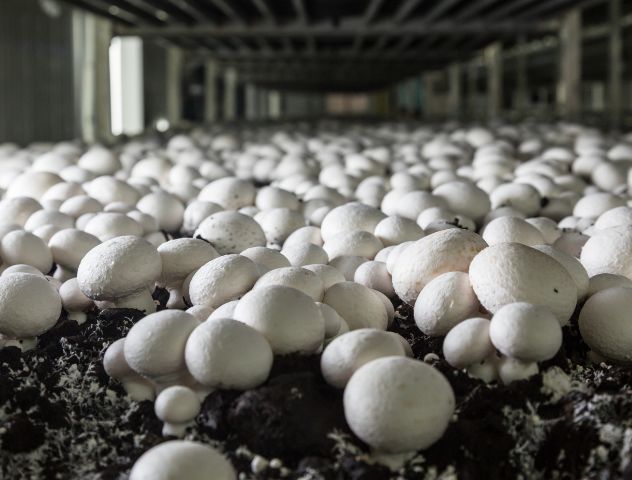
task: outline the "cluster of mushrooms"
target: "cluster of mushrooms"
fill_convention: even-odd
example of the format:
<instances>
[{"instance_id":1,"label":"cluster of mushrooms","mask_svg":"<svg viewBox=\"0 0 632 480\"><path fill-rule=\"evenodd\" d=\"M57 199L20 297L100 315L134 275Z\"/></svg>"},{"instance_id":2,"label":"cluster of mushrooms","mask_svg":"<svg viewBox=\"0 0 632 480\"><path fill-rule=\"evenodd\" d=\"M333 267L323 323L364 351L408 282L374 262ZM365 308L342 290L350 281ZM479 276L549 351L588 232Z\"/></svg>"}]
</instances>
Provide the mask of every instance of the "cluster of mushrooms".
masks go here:
<instances>
[{"instance_id":1,"label":"cluster of mushrooms","mask_svg":"<svg viewBox=\"0 0 632 480\"><path fill-rule=\"evenodd\" d=\"M106 372L120 382L133 400L155 400L155 413L164 423L164 435L182 438L199 412L202 398L216 389L249 390L267 381L275 355L320 354L323 378L333 387L344 391L344 413L351 430L372 449L375 459L391 466L438 441L454 417L455 397L447 378L426 362L414 359L408 341L388 329L394 318L394 299L414 307L414 323L426 336L444 337L443 354L449 364L487 382L509 383L538 373L538 364L555 356L562 344L562 330L577 309L580 331L593 361L632 364L632 175L632 135L613 137L575 125L471 127L386 124L380 126L326 125L315 131L245 127L239 132L198 129L171 137L165 146L153 139L136 139L110 149L98 145L85 150L73 143L35 144L23 149L0 143L0 259L0 345L33 348L37 337L57 323L62 311L81 324L94 309L135 308L147 314L106 350L103 361ZM135 464L130 479L199 478L211 470L219 480L236 478L234 468L210 446L174 439L149 450ZM152 295L157 286L169 290L168 308L158 311Z\"/></svg>"}]
</instances>

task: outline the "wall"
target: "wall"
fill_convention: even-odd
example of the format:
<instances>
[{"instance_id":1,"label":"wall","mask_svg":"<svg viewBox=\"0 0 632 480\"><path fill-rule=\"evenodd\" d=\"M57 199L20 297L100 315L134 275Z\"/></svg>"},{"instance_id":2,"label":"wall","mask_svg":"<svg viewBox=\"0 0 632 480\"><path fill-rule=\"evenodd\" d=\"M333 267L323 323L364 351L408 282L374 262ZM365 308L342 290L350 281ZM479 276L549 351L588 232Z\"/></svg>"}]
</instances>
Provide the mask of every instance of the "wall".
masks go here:
<instances>
[{"instance_id":1,"label":"wall","mask_svg":"<svg viewBox=\"0 0 632 480\"><path fill-rule=\"evenodd\" d=\"M36 1L24 0L0 0L0 142L12 141L24 144L34 141L52 141L73 138L74 134L71 15L69 9L63 8L61 17L53 19L44 14Z\"/></svg>"}]
</instances>

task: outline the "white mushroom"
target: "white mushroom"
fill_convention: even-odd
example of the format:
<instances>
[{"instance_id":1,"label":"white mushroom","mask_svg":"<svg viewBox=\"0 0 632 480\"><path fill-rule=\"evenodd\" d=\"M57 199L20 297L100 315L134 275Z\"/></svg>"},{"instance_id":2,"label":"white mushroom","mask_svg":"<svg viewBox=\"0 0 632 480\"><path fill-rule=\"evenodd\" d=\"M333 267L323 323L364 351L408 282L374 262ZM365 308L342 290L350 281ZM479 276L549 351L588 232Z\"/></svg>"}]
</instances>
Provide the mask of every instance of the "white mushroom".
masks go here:
<instances>
[{"instance_id":1,"label":"white mushroom","mask_svg":"<svg viewBox=\"0 0 632 480\"><path fill-rule=\"evenodd\" d=\"M326 382L336 388L344 388L355 371L365 364L378 358L393 356L405 356L408 354L401 343L407 341L395 333L366 328L362 328L342 334L331 341L323 351L320 362L321 371Z\"/></svg>"},{"instance_id":2,"label":"white mushroom","mask_svg":"<svg viewBox=\"0 0 632 480\"><path fill-rule=\"evenodd\" d=\"M380 292L390 298L395 297L395 292L393 288L391 276L388 272L384 262L374 261L369 261L361 264L356 270L354 274L354 281L369 288Z\"/></svg>"},{"instance_id":3,"label":"white mushroom","mask_svg":"<svg viewBox=\"0 0 632 480\"><path fill-rule=\"evenodd\" d=\"M524 362L517 359L506 357L502 357L498 362L497 368L498 370L498 375L503 383L507 385L515 381L525 380L539 372L539 368L536 362Z\"/></svg>"},{"instance_id":4,"label":"white mushroom","mask_svg":"<svg viewBox=\"0 0 632 480\"><path fill-rule=\"evenodd\" d=\"M263 274L271 270L290 266L291 265L288 259L283 254L276 250L261 246L257 246L255 247L251 247L241 252L241 255L248 258L257 264L262 275Z\"/></svg>"},{"instance_id":5,"label":"white mushroom","mask_svg":"<svg viewBox=\"0 0 632 480\"><path fill-rule=\"evenodd\" d=\"M425 334L431 336L441 336L446 334L459 323L477 312L480 306L478 300L471 287L469 278L467 273L459 272L448 272L440 275L431 280L421 291L414 304L414 317L416 325Z\"/></svg>"},{"instance_id":6,"label":"white mushroom","mask_svg":"<svg viewBox=\"0 0 632 480\"><path fill-rule=\"evenodd\" d=\"M353 281L357 268L362 264L370 260L366 257L354 255L342 255L335 258L329 262L329 266L333 267L341 273L347 281Z\"/></svg>"},{"instance_id":7,"label":"white mushroom","mask_svg":"<svg viewBox=\"0 0 632 480\"><path fill-rule=\"evenodd\" d=\"M547 307L556 317L561 325L567 324L577 302L577 288L572 278L564 267L553 258L528 246L515 243L505 243L488 247L476 256L470 265L469 274L472 286L482 306L492 313L497 312L501 307L510 303L525 302Z\"/></svg>"},{"instance_id":8,"label":"white mushroom","mask_svg":"<svg viewBox=\"0 0 632 480\"><path fill-rule=\"evenodd\" d=\"M144 310L148 313L155 311L155 305L151 296L155 282L159 278L162 268L160 255L152 245L142 238L131 236L122 236L106 241L90 250L81 260L77 273L78 284L81 290L87 297L97 301L108 301L118 308L136 308Z\"/></svg>"},{"instance_id":9,"label":"white mushroom","mask_svg":"<svg viewBox=\"0 0 632 480\"><path fill-rule=\"evenodd\" d=\"M167 308L182 308L185 306L183 298L184 296L182 288L185 278L192 272L219 256L213 247L208 243L202 240L190 238L179 238L161 244L157 249L162 261L162 273L158 280L157 285L168 289L170 295L167 304Z\"/></svg>"},{"instance_id":10,"label":"white mushroom","mask_svg":"<svg viewBox=\"0 0 632 480\"><path fill-rule=\"evenodd\" d=\"M486 225L482 234L483 239L490 245L501 243L511 242L520 243L531 246L538 245L545 243L544 237L538 229L523 219L516 217L504 216L495 219Z\"/></svg>"},{"instance_id":11,"label":"white mushroom","mask_svg":"<svg viewBox=\"0 0 632 480\"><path fill-rule=\"evenodd\" d=\"M262 333L269 342L275 354L284 354L296 352L305 353L312 353L318 350L324 341L325 333L324 319L315 303L308 295L297 289L280 285L268 285L253 290L244 296L237 305L234 312L234 318L252 327Z\"/></svg>"},{"instance_id":12,"label":"white mushroom","mask_svg":"<svg viewBox=\"0 0 632 480\"><path fill-rule=\"evenodd\" d=\"M53 257L50 249L43 240L31 233L21 230L16 230L8 233L3 237L0 243L0 255L5 265L27 264L33 266L45 274L51 271L53 264Z\"/></svg>"},{"instance_id":13,"label":"white mushroom","mask_svg":"<svg viewBox=\"0 0 632 480\"><path fill-rule=\"evenodd\" d=\"M323 297L324 289L323 283L318 275L311 271L300 267L284 267L269 271L260 277L254 285L253 290L271 285L283 285L297 289L308 295L315 301L321 301Z\"/></svg>"},{"instance_id":14,"label":"white mushroom","mask_svg":"<svg viewBox=\"0 0 632 480\"><path fill-rule=\"evenodd\" d=\"M583 339L593 351L605 359L617 363L632 364L632 326L629 315L632 308L632 288L626 287L614 287L599 291L591 296L584 305L579 316L579 328Z\"/></svg>"},{"instance_id":15,"label":"white mushroom","mask_svg":"<svg viewBox=\"0 0 632 480\"><path fill-rule=\"evenodd\" d=\"M100 243L99 239L88 233L72 228L60 230L52 236L48 243L54 261L58 266L54 276L61 281L67 280L76 276L81 261L86 254Z\"/></svg>"},{"instance_id":16,"label":"white mushroom","mask_svg":"<svg viewBox=\"0 0 632 480\"><path fill-rule=\"evenodd\" d=\"M248 248L256 246L265 246L266 242L266 238L264 232L259 224L255 220L248 216L237 212L229 211L224 212L219 212L208 217L201 223L195 232L194 236L199 237L211 243L218 252L223 255L230 253L239 253Z\"/></svg>"},{"instance_id":17,"label":"white mushroom","mask_svg":"<svg viewBox=\"0 0 632 480\"><path fill-rule=\"evenodd\" d=\"M266 381L272 366L273 354L270 345L264 336L257 330L239 321L225 318L219 318L210 320L197 326L188 338L185 351L185 359L188 370L191 374L200 384L212 389L222 388L227 389L246 390L254 388Z\"/></svg>"},{"instance_id":18,"label":"white mushroom","mask_svg":"<svg viewBox=\"0 0 632 480\"><path fill-rule=\"evenodd\" d=\"M241 255L232 254L222 256L207 263L198 269L192 276L188 289L190 301L194 305L204 304L215 308L229 301L240 297L252 288L259 277L259 269L253 261Z\"/></svg>"},{"instance_id":19,"label":"white mushroom","mask_svg":"<svg viewBox=\"0 0 632 480\"><path fill-rule=\"evenodd\" d=\"M362 328L375 328L381 330L386 330L388 323L388 314L382 300L369 288L353 282L346 281L337 283L327 289L323 298L323 302L333 308L346 322L351 330Z\"/></svg>"},{"instance_id":20,"label":"white mushroom","mask_svg":"<svg viewBox=\"0 0 632 480\"><path fill-rule=\"evenodd\" d=\"M587 240L582 249L580 258L581 262L591 277L601 273L609 273L622 275L632 279L632 226L620 226L601 230L597 232Z\"/></svg>"},{"instance_id":21,"label":"white mushroom","mask_svg":"<svg viewBox=\"0 0 632 480\"><path fill-rule=\"evenodd\" d=\"M424 237L424 232L420 226L413 220L398 216L389 216L382 220L377 224L373 233L385 246L397 245L407 241L414 241Z\"/></svg>"},{"instance_id":22,"label":"white mushroom","mask_svg":"<svg viewBox=\"0 0 632 480\"><path fill-rule=\"evenodd\" d=\"M322 264L326 264L330 261L326 251L321 247L312 243L304 243L300 244L296 243L288 246L284 245L281 252L289 261L292 266L301 267L305 265Z\"/></svg>"},{"instance_id":23,"label":"white mushroom","mask_svg":"<svg viewBox=\"0 0 632 480\"><path fill-rule=\"evenodd\" d=\"M302 266L302 268L313 272L320 278L324 288L326 290L334 284L346 281L345 276L336 268L330 265L316 264Z\"/></svg>"},{"instance_id":24,"label":"white mushroom","mask_svg":"<svg viewBox=\"0 0 632 480\"><path fill-rule=\"evenodd\" d=\"M79 287L76 276L64 282L59 288L59 292L64 310L68 313L68 319L73 320L80 324L84 323L87 317L86 312L94 306L94 302L89 298L83 294Z\"/></svg>"},{"instance_id":25,"label":"white mushroom","mask_svg":"<svg viewBox=\"0 0 632 480\"><path fill-rule=\"evenodd\" d=\"M185 208L181 201L176 196L163 191L158 191L149 194L141 198L135 206L139 211L153 216L158 222L159 228L164 231L172 233L178 231L182 225L183 221Z\"/></svg>"},{"instance_id":26,"label":"white mushroom","mask_svg":"<svg viewBox=\"0 0 632 480\"><path fill-rule=\"evenodd\" d=\"M0 275L0 334L11 339L26 340L44 333L55 325L60 316L61 310L61 299L58 292L43 276L26 273L12 273Z\"/></svg>"},{"instance_id":27,"label":"white mushroom","mask_svg":"<svg viewBox=\"0 0 632 480\"><path fill-rule=\"evenodd\" d=\"M354 372L345 389L343 402L346 420L353 432L373 449L374 454L411 454L418 450L427 448L440 438L447 428L455 408L455 400L452 388L444 376L434 368L422 362L403 357L384 357L367 363Z\"/></svg>"},{"instance_id":28,"label":"white mushroom","mask_svg":"<svg viewBox=\"0 0 632 480\"><path fill-rule=\"evenodd\" d=\"M443 353L446 360L449 364L456 368L466 368L481 362L494 353L494 348L489 337L489 330L490 322L487 318L473 317L463 321L450 330L446 336L443 343Z\"/></svg>"},{"instance_id":29,"label":"white mushroom","mask_svg":"<svg viewBox=\"0 0 632 480\"><path fill-rule=\"evenodd\" d=\"M186 428L194 422L193 421L200 411L201 407L200 401L194 391L186 386L178 385L174 385L161 391L156 398L154 405L155 414L163 422L162 435L183 438Z\"/></svg>"},{"instance_id":30,"label":"white mushroom","mask_svg":"<svg viewBox=\"0 0 632 480\"><path fill-rule=\"evenodd\" d=\"M103 360L103 366L107 375L121 382L122 386L130 397L136 401L153 400L155 396L155 387L152 382L143 377L132 369L127 362L124 355L124 348L125 338L122 338L112 343L105 352Z\"/></svg>"},{"instance_id":31,"label":"white mushroom","mask_svg":"<svg viewBox=\"0 0 632 480\"><path fill-rule=\"evenodd\" d=\"M204 444L188 441L174 440L158 444L146 452L138 459L131 470L129 480L178 480L182 479L193 480L233 480L237 479L235 471L229 461L216 450Z\"/></svg>"},{"instance_id":32,"label":"white mushroom","mask_svg":"<svg viewBox=\"0 0 632 480\"><path fill-rule=\"evenodd\" d=\"M585 268L577 258L548 245L535 245L534 248L550 256L559 262L567 271L574 281L577 288L578 300L583 299L587 293L589 285L589 278Z\"/></svg>"},{"instance_id":33,"label":"white mushroom","mask_svg":"<svg viewBox=\"0 0 632 480\"><path fill-rule=\"evenodd\" d=\"M135 236L139 237L143 235L143 227L136 221L125 214L112 212L104 212L95 214L89 219L83 228L84 231L96 237L103 242L110 239L123 236ZM78 222L76 227L80 228Z\"/></svg>"},{"instance_id":34,"label":"white mushroom","mask_svg":"<svg viewBox=\"0 0 632 480\"><path fill-rule=\"evenodd\" d=\"M393 285L396 293L402 300L410 305L414 304L422 288L434 278L439 275L446 272L457 271L467 272L473 258L487 246L486 242L476 233L458 229L451 229L438 232L420 239L405 249L405 255L400 255L396 262L392 271Z\"/></svg>"},{"instance_id":35,"label":"white mushroom","mask_svg":"<svg viewBox=\"0 0 632 480\"><path fill-rule=\"evenodd\" d=\"M372 233L359 230L341 232L331 236L325 241L323 248L331 260L344 255L351 255L364 257L371 260L384 246L380 240L375 237Z\"/></svg>"},{"instance_id":36,"label":"white mushroom","mask_svg":"<svg viewBox=\"0 0 632 480\"><path fill-rule=\"evenodd\" d=\"M190 333L200 324L196 318L182 311L176 310L164 310L149 315L143 318L132 327L125 338L124 351L125 358L130 367L139 374L149 379L156 384L158 391L169 386L186 383L189 374L186 368L184 355L186 343Z\"/></svg>"},{"instance_id":37,"label":"white mushroom","mask_svg":"<svg viewBox=\"0 0 632 480\"><path fill-rule=\"evenodd\" d=\"M615 274L605 273L598 274L590 278L587 292L585 296L589 297L598 292L609 288L620 287L632 287L632 280L624 276Z\"/></svg>"}]
</instances>

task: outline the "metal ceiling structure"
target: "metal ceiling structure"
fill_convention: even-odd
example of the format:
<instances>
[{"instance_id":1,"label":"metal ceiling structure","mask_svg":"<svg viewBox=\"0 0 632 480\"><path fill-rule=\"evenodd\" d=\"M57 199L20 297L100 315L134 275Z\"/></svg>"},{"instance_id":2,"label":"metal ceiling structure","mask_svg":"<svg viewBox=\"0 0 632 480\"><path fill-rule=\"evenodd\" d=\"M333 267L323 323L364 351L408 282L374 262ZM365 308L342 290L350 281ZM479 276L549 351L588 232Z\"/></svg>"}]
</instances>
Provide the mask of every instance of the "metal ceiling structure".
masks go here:
<instances>
[{"instance_id":1,"label":"metal ceiling structure","mask_svg":"<svg viewBox=\"0 0 632 480\"><path fill-rule=\"evenodd\" d=\"M113 20L114 35L137 36L177 45L202 57L213 57L224 66L234 67L245 81L276 88L311 90L370 90L385 87L411 74L443 67L465 57L493 42L558 32L557 15L569 8L591 2L574 0L62 0L68 4Z\"/></svg>"}]
</instances>

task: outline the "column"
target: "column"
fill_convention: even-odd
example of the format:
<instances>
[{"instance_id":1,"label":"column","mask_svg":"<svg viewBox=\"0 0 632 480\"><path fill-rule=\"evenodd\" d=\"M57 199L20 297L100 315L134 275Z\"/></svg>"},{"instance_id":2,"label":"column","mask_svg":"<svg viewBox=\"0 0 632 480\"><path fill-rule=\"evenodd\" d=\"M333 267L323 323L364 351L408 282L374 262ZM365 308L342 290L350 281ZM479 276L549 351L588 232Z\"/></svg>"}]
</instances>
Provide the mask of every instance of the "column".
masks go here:
<instances>
[{"instance_id":1,"label":"column","mask_svg":"<svg viewBox=\"0 0 632 480\"><path fill-rule=\"evenodd\" d=\"M268 92L268 107L269 117L273 119L278 119L281 115L281 97L279 91L273 90Z\"/></svg>"},{"instance_id":2,"label":"column","mask_svg":"<svg viewBox=\"0 0 632 480\"><path fill-rule=\"evenodd\" d=\"M523 116L527 113L529 106L528 81L527 78L527 61L526 40L524 35L521 35L518 40L518 45L516 72L516 104L515 106L518 113Z\"/></svg>"},{"instance_id":3,"label":"column","mask_svg":"<svg viewBox=\"0 0 632 480\"><path fill-rule=\"evenodd\" d=\"M499 41L485 48L485 58L487 78L487 117L491 120L497 119L502 113L503 101L503 95L502 82L503 78L502 61L502 45Z\"/></svg>"},{"instance_id":4,"label":"column","mask_svg":"<svg viewBox=\"0 0 632 480\"><path fill-rule=\"evenodd\" d=\"M579 120L581 113L581 92L581 10L577 8L565 14L562 18L559 36L560 38L560 73L557 91L557 100L558 112L564 119L574 121Z\"/></svg>"},{"instance_id":5,"label":"column","mask_svg":"<svg viewBox=\"0 0 632 480\"><path fill-rule=\"evenodd\" d=\"M184 64L184 53L179 47L171 46L167 48L166 67L166 84L165 86L167 99L166 104L167 118L171 126L175 126L179 125L182 119L182 107L183 103L182 94L182 75Z\"/></svg>"},{"instance_id":6,"label":"column","mask_svg":"<svg viewBox=\"0 0 632 480\"><path fill-rule=\"evenodd\" d=\"M423 93L423 111L425 117L431 120L438 116L437 101L434 89L436 77L436 72L429 72L422 75Z\"/></svg>"},{"instance_id":7,"label":"column","mask_svg":"<svg viewBox=\"0 0 632 480\"><path fill-rule=\"evenodd\" d=\"M204 118L207 123L217 122L218 118L218 103L217 78L219 73L219 69L216 60L207 60L205 64L205 83L204 87L205 89L204 100L205 104L204 109Z\"/></svg>"},{"instance_id":8,"label":"column","mask_svg":"<svg viewBox=\"0 0 632 480\"><path fill-rule=\"evenodd\" d=\"M451 117L459 119L462 114L461 78L461 65L457 63L454 63L448 67L448 112Z\"/></svg>"},{"instance_id":9,"label":"column","mask_svg":"<svg viewBox=\"0 0 632 480\"><path fill-rule=\"evenodd\" d=\"M468 98L467 104L468 116L473 119L478 119L479 114L478 109L478 66L476 61L472 61L467 68L467 88L466 90Z\"/></svg>"},{"instance_id":10,"label":"column","mask_svg":"<svg viewBox=\"0 0 632 480\"><path fill-rule=\"evenodd\" d=\"M73 10L72 19L73 51L73 68L75 99L74 97L76 123L75 128L78 137L89 143L100 141L107 141L112 139L111 125L109 55L109 50L111 38L111 23L88 13L78 10Z\"/></svg>"},{"instance_id":11,"label":"column","mask_svg":"<svg viewBox=\"0 0 632 480\"><path fill-rule=\"evenodd\" d=\"M623 107L623 57L622 53L623 47L621 19L621 0L610 0L609 7L610 22L609 35L609 66L608 89L609 96L608 101L608 110L611 123L610 126L613 130L618 130L621 126Z\"/></svg>"},{"instance_id":12,"label":"column","mask_svg":"<svg viewBox=\"0 0 632 480\"><path fill-rule=\"evenodd\" d=\"M235 69L229 66L224 73L224 120L233 121L237 119L237 73Z\"/></svg>"},{"instance_id":13,"label":"column","mask_svg":"<svg viewBox=\"0 0 632 480\"><path fill-rule=\"evenodd\" d=\"M257 119L257 100L256 96L257 94L256 87L252 84L247 84L245 87L245 109L246 119L251 121Z\"/></svg>"}]
</instances>

